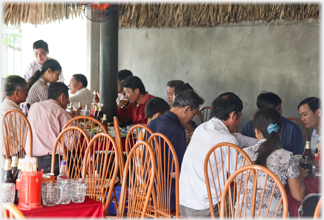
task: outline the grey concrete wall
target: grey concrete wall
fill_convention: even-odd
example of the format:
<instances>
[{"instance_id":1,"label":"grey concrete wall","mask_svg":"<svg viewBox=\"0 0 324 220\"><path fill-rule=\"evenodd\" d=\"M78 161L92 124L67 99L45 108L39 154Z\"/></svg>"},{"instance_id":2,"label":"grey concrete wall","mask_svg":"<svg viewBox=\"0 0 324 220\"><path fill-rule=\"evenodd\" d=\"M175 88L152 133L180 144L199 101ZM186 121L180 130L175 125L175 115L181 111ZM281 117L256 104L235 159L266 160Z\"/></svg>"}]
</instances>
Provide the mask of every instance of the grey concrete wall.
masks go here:
<instances>
[{"instance_id":1,"label":"grey concrete wall","mask_svg":"<svg viewBox=\"0 0 324 220\"><path fill-rule=\"evenodd\" d=\"M299 117L297 107L298 103L303 99L309 96L320 96L320 24L316 22L277 22L241 24L222 26L211 28L181 28L147 29L119 28L119 69L130 69L133 73L141 78L150 94L166 99L166 82L173 79L181 79L190 84L205 100L204 106L210 106L212 102L219 94L230 91L236 93L243 101L243 115L237 131L240 131L245 123L252 118L253 114L257 109L256 104L256 99L259 93L264 90L271 91L279 95L282 99L283 116Z\"/></svg>"}]
</instances>

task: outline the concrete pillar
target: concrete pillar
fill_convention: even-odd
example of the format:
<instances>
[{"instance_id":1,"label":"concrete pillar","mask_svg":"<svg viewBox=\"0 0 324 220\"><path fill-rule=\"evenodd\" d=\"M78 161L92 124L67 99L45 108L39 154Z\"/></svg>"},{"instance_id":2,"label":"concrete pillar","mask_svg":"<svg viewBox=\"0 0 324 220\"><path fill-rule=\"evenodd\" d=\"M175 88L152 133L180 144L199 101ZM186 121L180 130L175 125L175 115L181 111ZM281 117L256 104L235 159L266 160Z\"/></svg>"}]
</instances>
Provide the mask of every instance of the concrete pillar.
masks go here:
<instances>
[{"instance_id":1,"label":"concrete pillar","mask_svg":"<svg viewBox=\"0 0 324 220\"><path fill-rule=\"evenodd\" d=\"M109 17L107 22L101 22L100 25L100 81L99 83L100 87L99 91L100 95L100 103L104 104L103 113L107 115L107 121L112 122L114 117L117 113L117 106L115 101L117 97L118 90L117 85L118 77L118 16L113 16ZM118 11L116 10L116 14L118 15Z\"/></svg>"}]
</instances>

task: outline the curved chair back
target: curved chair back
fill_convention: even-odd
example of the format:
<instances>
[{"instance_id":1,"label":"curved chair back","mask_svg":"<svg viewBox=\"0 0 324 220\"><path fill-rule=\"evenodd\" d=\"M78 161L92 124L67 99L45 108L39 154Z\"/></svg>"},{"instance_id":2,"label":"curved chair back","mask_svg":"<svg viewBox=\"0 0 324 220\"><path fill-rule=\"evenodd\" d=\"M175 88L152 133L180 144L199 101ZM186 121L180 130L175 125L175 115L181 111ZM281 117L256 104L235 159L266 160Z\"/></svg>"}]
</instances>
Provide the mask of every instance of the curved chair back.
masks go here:
<instances>
[{"instance_id":1,"label":"curved chair back","mask_svg":"<svg viewBox=\"0 0 324 220\"><path fill-rule=\"evenodd\" d=\"M52 154L51 173L54 173L55 167L55 154L63 155L63 159L68 162L66 165L67 169L67 176L71 179L78 178L82 178L82 169L84 154L89 143L89 139L87 135L84 130L79 127L75 126L69 126L62 131L57 138L54 145ZM59 168L60 166L60 156L59 159Z\"/></svg>"},{"instance_id":2,"label":"curved chair back","mask_svg":"<svg viewBox=\"0 0 324 220\"><path fill-rule=\"evenodd\" d=\"M242 167L232 174L226 183L222 195L220 213L220 218L277 218L287 218L288 214L288 199L284 187L278 177L271 171L265 167L257 165L248 165ZM280 197L279 201L274 199L274 195ZM234 180L234 186L231 186Z\"/></svg>"},{"instance_id":3,"label":"curved chair back","mask_svg":"<svg viewBox=\"0 0 324 220\"><path fill-rule=\"evenodd\" d=\"M106 216L108 208L111 203L112 199L112 195L115 187L119 182L117 178L118 167L119 159L119 153L115 141L109 134L105 133L99 133L91 140L87 148L83 162L83 167L82 176L87 179L87 189L86 196L97 201L102 203L104 207L104 215ZM118 204L115 204L117 209Z\"/></svg>"},{"instance_id":4,"label":"curved chair back","mask_svg":"<svg viewBox=\"0 0 324 220\"><path fill-rule=\"evenodd\" d=\"M137 143L131 150L129 154L125 165L124 174L121 192L119 205L117 214L117 218L122 218L124 215L126 197L128 198L127 215L128 218L134 218L155 217L148 214L150 208L148 208L151 195L153 187L156 170L156 163L153 149L147 142L143 141Z\"/></svg>"},{"instance_id":5,"label":"curved chair back","mask_svg":"<svg viewBox=\"0 0 324 220\"><path fill-rule=\"evenodd\" d=\"M219 202L221 198L223 188L227 180L233 172L237 170L237 162L239 155L243 155L244 159L243 164L252 164L252 162L248 155L239 147L230 143L224 142L215 145L214 147L210 149L205 158L204 165L204 173L207 191L210 208L212 218L215 218L214 208L213 207L216 202L219 210L220 210L220 206Z\"/></svg>"},{"instance_id":6,"label":"curved chair back","mask_svg":"<svg viewBox=\"0 0 324 220\"><path fill-rule=\"evenodd\" d=\"M136 143L138 141L147 141L150 135L153 134L152 130L145 125L143 124L136 124L129 130L127 135L126 138L125 147L126 155L128 156L131 149Z\"/></svg>"},{"instance_id":7,"label":"curved chair back","mask_svg":"<svg viewBox=\"0 0 324 220\"><path fill-rule=\"evenodd\" d=\"M201 109L200 110L201 114L202 112L203 118L202 123L208 121L210 118L211 108L210 106L206 106Z\"/></svg>"},{"instance_id":8,"label":"curved chair back","mask_svg":"<svg viewBox=\"0 0 324 220\"><path fill-rule=\"evenodd\" d=\"M2 215L3 219L25 219L25 218L21 211L13 204L7 203L3 203L2 212L3 213Z\"/></svg>"},{"instance_id":9,"label":"curved chair back","mask_svg":"<svg viewBox=\"0 0 324 220\"><path fill-rule=\"evenodd\" d=\"M66 124L63 129L67 128L69 126L76 126L80 127L85 131L88 136L90 140L97 134L101 132L103 132L107 133L107 129L103 126L101 122L94 118L89 116L78 116L69 120Z\"/></svg>"},{"instance_id":10,"label":"curved chair back","mask_svg":"<svg viewBox=\"0 0 324 220\"><path fill-rule=\"evenodd\" d=\"M149 137L148 143L154 148L154 152L156 160L156 165L157 170L155 176L154 186L152 194L153 195L154 207L157 216L165 218L171 218L175 210L175 215L178 219L180 215L179 208L179 166L177 156L173 146L169 139L163 134L159 133L154 133ZM170 200L175 197L175 202ZM176 193L173 198L172 193ZM170 206L173 204L174 208Z\"/></svg>"},{"instance_id":11,"label":"curved chair back","mask_svg":"<svg viewBox=\"0 0 324 220\"><path fill-rule=\"evenodd\" d=\"M119 150L119 167L120 181L122 182L123 173L124 169L124 158L122 142L120 132L118 118L115 116L114 115L113 121L114 127L115 139L117 147Z\"/></svg>"},{"instance_id":12,"label":"curved chair back","mask_svg":"<svg viewBox=\"0 0 324 220\"><path fill-rule=\"evenodd\" d=\"M4 149L7 159L11 158L11 156L18 156L18 158L25 158L25 152L26 142L28 141L30 155L33 156L33 151L32 142L33 144L32 135L32 130L28 120L26 116L21 112L15 109L9 111L5 113L2 119L3 146L6 148Z\"/></svg>"},{"instance_id":13,"label":"curved chair back","mask_svg":"<svg viewBox=\"0 0 324 220\"><path fill-rule=\"evenodd\" d=\"M307 128L301 120L297 118L293 117L287 117L287 119L291 120L293 122L300 128L302 136L304 146L306 143L306 141L310 141L310 136L309 132Z\"/></svg>"},{"instance_id":14,"label":"curved chair back","mask_svg":"<svg viewBox=\"0 0 324 220\"><path fill-rule=\"evenodd\" d=\"M317 204L316 208L315 209L313 218L319 218L320 216L321 211L322 207L322 203L323 197L321 197Z\"/></svg>"}]
</instances>

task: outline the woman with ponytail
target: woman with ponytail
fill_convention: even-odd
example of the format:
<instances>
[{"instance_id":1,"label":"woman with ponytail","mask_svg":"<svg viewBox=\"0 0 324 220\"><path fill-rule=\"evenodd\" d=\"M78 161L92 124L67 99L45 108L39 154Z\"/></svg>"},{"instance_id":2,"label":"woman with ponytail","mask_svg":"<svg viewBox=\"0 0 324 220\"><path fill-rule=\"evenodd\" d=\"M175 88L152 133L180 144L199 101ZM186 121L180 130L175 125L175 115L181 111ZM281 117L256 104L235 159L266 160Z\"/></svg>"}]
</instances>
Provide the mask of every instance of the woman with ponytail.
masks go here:
<instances>
[{"instance_id":1,"label":"woman with ponytail","mask_svg":"<svg viewBox=\"0 0 324 220\"><path fill-rule=\"evenodd\" d=\"M307 175L307 170L306 170L299 166L298 160L294 157L293 153L282 148L281 140L279 135L282 129L282 121L281 116L277 110L273 108L268 107L258 110L254 115L253 121L256 137L259 141L256 145L249 147L243 149L250 158L253 163L267 168L273 172L279 179L284 186L288 183L291 194L294 199L301 201L304 196L305 188L303 180ZM275 189L278 191L273 194L272 204L279 204L280 199L281 197L278 189ZM269 204L269 202L264 201L261 210L261 218L265 217L268 207L264 204ZM266 187L264 200L269 200L273 191L268 187ZM238 168L243 167L243 157L241 154L238 159ZM249 188L246 194L248 201L251 199L252 193L252 189ZM273 217L276 211L270 208L268 217ZM263 185L257 192L257 198L261 195L263 189ZM260 201L256 201L256 210L259 210ZM278 213L277 217L282 216L282 208ZM259 174L258 178L265 178L265 175ZM242 197L244 192L240 192Z\"/></svg>"},{"instance_id":2,"label":"woman with ponytail","mask_svg":"<svg viewBox=\"0 0 324 220\"><path fill-rule=\"evenodd\" d=\"M30 105L34 103L46 100L48 100L48 83L56 82L59 78L62 69L61 66L56 60L51 59L46 61L45 61L41 69L37 70L31 78L29 79L27 88L28 90L28 95L26 101L26 102L30 104Z\"/></svg>"}]
</instances>

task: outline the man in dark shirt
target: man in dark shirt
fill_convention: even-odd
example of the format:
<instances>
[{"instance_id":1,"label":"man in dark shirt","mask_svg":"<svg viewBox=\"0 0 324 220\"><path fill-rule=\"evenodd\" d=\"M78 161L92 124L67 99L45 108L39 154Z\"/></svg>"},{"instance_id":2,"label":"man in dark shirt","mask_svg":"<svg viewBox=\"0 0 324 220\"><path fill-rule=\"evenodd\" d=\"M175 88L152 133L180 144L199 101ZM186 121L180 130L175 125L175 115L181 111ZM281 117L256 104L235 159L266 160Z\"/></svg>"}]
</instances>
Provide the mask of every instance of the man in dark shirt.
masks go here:
<instances>
[{"instance_id":1,"label":"man in dark shirt","mask_svg":"<svg viewBox=\"0 0 324 220\"><path fill-rule=\"evenodd\" d=\"M302 154L304 149L301 132L298 126L294 123L284 117L282 117L283 128L281 132L280 136L282 143L283 148L291 152L296 155L297 154ZM257 98L257 102L258 110L265 107L269 107L274 108L282 115L281 100L279 96L271 92L262 92ZM249 120L244 126L242 131L242 135L251 137L255 137L255 134L253 126L253 120Z\"/></svg>"},{"instance_id":2,"label":"man in dark shirt","mask_svg":"<svg viewBox=\"0 0 324 220\"><path fill-rule=\"evenodd\" d=\"M179 167L180 171L183 157L186 149L186 138L185 133L181 124L184 124L192 120L192 119L199 109L202 104L204 103L204 99L200 97L197 93L192 90L186 90L179 92L175 98L174 103L170 111L159 117L151 121L148 126L154 133L158 132L163 134L169 139L173 146L175 150L178 159ZM175 182L172 182L171 189L171 198L170 205L171 211L175 211Z\"/></svg>"}]
</instances>

